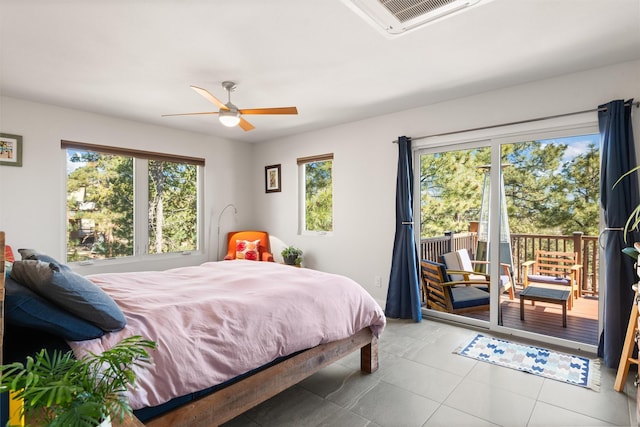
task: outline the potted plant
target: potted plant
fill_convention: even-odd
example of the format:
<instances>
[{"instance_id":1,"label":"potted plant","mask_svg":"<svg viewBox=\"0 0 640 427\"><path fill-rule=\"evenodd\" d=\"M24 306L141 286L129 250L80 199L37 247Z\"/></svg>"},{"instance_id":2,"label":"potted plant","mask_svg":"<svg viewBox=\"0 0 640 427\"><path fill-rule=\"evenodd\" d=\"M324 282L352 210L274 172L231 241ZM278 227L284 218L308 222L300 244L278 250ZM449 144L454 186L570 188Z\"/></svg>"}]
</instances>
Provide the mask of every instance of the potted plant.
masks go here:
<instances>
[{"instance_id":1,"label":"potted plant","mask_svg":"<svg viewBox=\"0 0 640 427\"><path fill-rule=\"evenodd\" d=\"M302 261L302 257L303 251L299 249L292 246L289 246L282 250L281 254L283 257L285 264L289 265L293 265L300 266Z\"/></svg>"},{"instance_id":2,"label":"potted plant","mask_svg":"<svg viewBox=\"0 0 640 427\"><path fill-rule=\"evenodd\" d=\"M134 385L136 375L132 368L152 362L147 350L156 348L156 343L138 336L133 336L124 339L113 347L98 355L92 353L80 359L76 359L71 351L65 353L55 350L51 356L44 348L33 357L29 356L24 364L18 362L1 366L0 393L8 390L16 392L15 397L24 401L24 412L28 420L36 420L38 425L68 427L84 427L109 426L112 418L122 422L132 411L125 393L129 385Z\"/></svg>"}]
</instances>

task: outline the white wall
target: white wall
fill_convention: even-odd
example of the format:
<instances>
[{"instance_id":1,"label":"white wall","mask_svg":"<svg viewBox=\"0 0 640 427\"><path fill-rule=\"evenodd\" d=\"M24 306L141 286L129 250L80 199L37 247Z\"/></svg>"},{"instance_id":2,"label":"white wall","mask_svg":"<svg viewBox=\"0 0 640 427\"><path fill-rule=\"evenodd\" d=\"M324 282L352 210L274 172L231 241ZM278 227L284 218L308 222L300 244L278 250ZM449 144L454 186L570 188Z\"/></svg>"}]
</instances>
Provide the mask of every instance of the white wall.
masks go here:
<instances>
[{"instance_id":1,"label":"white wall","mask_svg":"<svg viewBox=\"0 0 640 427\"><path fill-rule=\"evenodd\" d=\"M264 229L286 242L304 249L306 266L320 270L344 274L361 283L375 298L384 303L388 283L395 227L395 190L397 146L391 142L401 135L414 137L589 109L614 99L640 98L640 60L499 90L268 142L251 145L89 113L0 96L0 132L24 136L23 168L0 166L0 181L4 194L0 201L0 229L7 231L8 243L15 247L33 247L60 259L64 259L64 161L60 146L61 139L197 156L206 158L206 176L205 235L209 251L202 259L215 259L217 250L217 219L221 209L229 203L237 205L238 214L228 211L222 216L221 237L230 229L253 228ZM296 158L334 152L334 232L332 236L316 237L298 235L298 183ZM264 165L282 164L282 192L266 194L264 190ZM118 269L163 268L168 264L120 265ZM640 143L640 110L634 109L636 141ZM236 171L246 170L247 159L252 159L254 175L251 179ZM375 287L375 276L381 276L382 287ZM193 257L181 263L196 263L201 259Z\"/></svg>"},{"instance_id":2,"label":"white wall","mask_svg":"<svg viewBox=\"0 0 640 427\"><path fill-rule=\"evenodd\" d=\"M397 164L397 146L391 142L401 135L415 137L453 131L591 109L615 99L640 98L640 60L485 93L313 132L256 145L254 152L255 171L261 171L265 165L281 163L283 192L265 194L262 175L255 178L257 224L288 243L300 247L304 252L305 265L313 268L344 274L358 281L379 301L384 302L389 278L395 228L395 184ZM297 234L298 191L296 158L334 152L334 234L326 237L311 237ZM636 143L640 143L640 110L633 109ZM382 287L375 287L375 276L382 276Z\"/></svg>"},{"instance_id":3,"label":"white wall","mask_svg":"<svg viewBox=\"0 0 640 427\"><path fill-rule=\"evenodd\" d=\"M185 257L175 260L164 259L161 263L119 264L113 261L108 268L126 269L161 268L176 265L198 263L216 258L217 221L220 210L228 203L234 203L238 208L238 216L227 210L221 221L221 237L228 230L249 226L252 221L252 198L247 190L250 186L249 180L234 166L248 162L251 157L250 145L172 129L6 97L0 97L0 132L23 136L23 167L0 166L0 181L3 196L0 200L0 229L7 231L7 241L13 248L30 247L64 261L65 227L65 165L64 152L60 147L60 140L68 140L201 157L205 159L206 169L204 186L206 203L204 207L204 235L207 252L200 256ZM91 272L101 271L95 268Z\"/></svg>"}]
</instances>

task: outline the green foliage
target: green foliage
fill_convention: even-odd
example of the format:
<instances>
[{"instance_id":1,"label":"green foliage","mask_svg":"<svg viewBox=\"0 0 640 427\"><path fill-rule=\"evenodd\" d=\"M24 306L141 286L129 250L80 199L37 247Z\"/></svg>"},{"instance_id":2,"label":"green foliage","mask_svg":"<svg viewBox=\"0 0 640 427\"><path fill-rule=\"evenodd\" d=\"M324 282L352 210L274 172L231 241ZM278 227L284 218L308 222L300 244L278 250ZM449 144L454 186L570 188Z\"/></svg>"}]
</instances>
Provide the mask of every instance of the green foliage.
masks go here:
<instances>
[{"instance_id":1,"label":"green foliage","mask_svg":"<svg viewBox=\"0 0 640 427\"><path fill-rule=\"evenodd\" d=\"M555 233L562 234L558 228L558 219L553 216L557 210L558 197L565 197L558 192L559 182L557 171L560 166L560 160L566 149L566 145L543 144L539 141L529 141L523 143L503 145L502 154L502 162L511 165L504 168L503 175L510 229L512 233Z\"/></svg>"},{"instance_id":2,"label":"green foliage","mask_svg":"<svg viewBox=\"0 0 640 427\"><path fill-rule=\"evenodd\" d=\"M640 230L640 205L637 205L632 211L629 215L625 224L624 229L624 241L627 242L628 234L633 230ZM640 168L640 166L636 166L622 175L614 184L613 187L614 188L625 179L629 176L636 173Z\"/></svg>"},{"instance_id":3,"label":"green foliage","mask_svg":"<svg viewBox=\"0 0 640 427\"><path fill-rule=\"evenodd\" d=\"M69 253L68 260L80 260L88 258L86 249L83 254L77 251L87 238L86 232L81 232L82 221L87 220L94 225L93 235L89 237L89 247L93 255L102 258L107 258L133 255L134 241L134 159L130 157L90 152L71 152L70 163L74 166L68 174L67 183L68 190L67 207L69 214L68 243ZM198 166L176 162L148 160L148 211L149 253L178 252L197 249Z\"/></svg>"},{"instance_id":4,"label":"green foliage","mask_svg":"<svg viewBox=\"0 0 640 427\"><path fill-rule=\"evenodd\" d=\"M600 194L600 158L598 149L592 143L586 152L563 164L560 175L558 179L559 183L554 187L556 198L548 211L548 215L545 219L552 226L559 228L562 234L570 234L576 231L581 231L588 235L599 235L599 224L600 206L599 202Z\"/></svg>"},{"instance_id":5,"label":"green foliage","mask_svg":"<svg viewBox=\"0 0 640 427\"><path fill-rule=\"evenodd\" d=\"M597 235L599 224L599 179L600 175L598 147L591 143L586 151L574 157L568 162L561 161L569 147L564 144L550 144L539 141L530 141L517 144L503 145L503 162L513 165L504 169L505 192L511 231L515 233L536 233L569 235L578 230L588 235Z\"/></svg>"},{"instance_id":6,"label":"green foliage","mask_svg":"<svg viewBox=\"0 0 640 427\"><path fill-rule=\"evenodd\" d=\"M305 229L309 231L333 231L333 197L332 174L332 160L327 160L308 163L305 166Z\"/></svg>"},{"instance_id":7,"label":"green foliage","mask_svg":"<svg viewBox=\"0 0 640 427\"><path fill-rule=\"evenodd\" d=\"M421 184L421 229L424 237L440 235L446 231L468 231L469 222L478 220L480 211L484 178L484 173L480 166L488 164L490 160L490 151L486 147L481 149L454 151L423 156L420 166L421 172L420 178Z\"/></svg>"},{"instance_id":8,"label":"green foliage","mask_svg":"<svg viewBox=\"0 0 640 427\"><path fill-rule=\"evenodd\" d=\"M303 251L293 246L288 246L280 252L284 259L286 264L293 265L301 265L302 259Z\"/></svg>"},{"instance_id":9,"label":"green foliage","mask_svg":"<svg viewBox=\"0 0 640 427\"><path fill-rule=\"evenodd\" d=\"M55 350L51 356L44 348L33 357L28 357L26 364L16 363L1 366L0 391L11 390L17 392L17 397L23 399L25 414L38 420L38 424L54 427L94 427L107 417L121 421L132 412L125 393L129 385L134 385L136 376L133 367L152 363L147 350L156 348L156 343L138 336L133 336L125 339L100 355L90 354L81 359L75 359L72 352L63 353Z\"/></svg>"},{"instance_id":10,"label":"green foliage","mask_svg":"<svg viewBox=\"0 0 640 427\"><path fill-rule=\"evenodd\" d=\"M570 234L577 230L589 235L597 235L599 222L599 154L597 146L591 144L586 151L565 162L561 161L568 149L568 145L546 143L542 141L527 141L522 143L502 145L501 157L510 231L514 233ZM423 237L437 236L447 231L461 232L467 231L470 223L479 219L484 177L482 166L490 165L490 148L482 148L423 155L421 159L421 224Z\"/></svg>"},{"instance_id":11,"label":"green foliage","mask_svg":"<svg viewBox=\"0 0 640 427\"><path fill-rule=\"evenodd\" d=\"M197 246L197 166L171 162L149 161L149 253L161 253L194 250Z\"/></svg>"},{"instance_id":12,"label":"green foliage","mask_svg":"<svg viewBox=\"0 0 640 427\"><path fill-rule=\"evenodd\" d=\"M81 219L91 220L95 225L93 251L103 257L129 256L133 254L133 231L134 211L133 199L134 195L133 164L133 158L88 152L76 152L70 161L81 165L68 174L67 183L67 195L79 192L84 192L82 203L87 204L94 204L94 209L80 209L81 202L72 197L67 197L67 206L68 212L75 212L74 218L76 226ZM80 242L74 242L67 241L70 249Z\"/></svg>"}]
</instances>

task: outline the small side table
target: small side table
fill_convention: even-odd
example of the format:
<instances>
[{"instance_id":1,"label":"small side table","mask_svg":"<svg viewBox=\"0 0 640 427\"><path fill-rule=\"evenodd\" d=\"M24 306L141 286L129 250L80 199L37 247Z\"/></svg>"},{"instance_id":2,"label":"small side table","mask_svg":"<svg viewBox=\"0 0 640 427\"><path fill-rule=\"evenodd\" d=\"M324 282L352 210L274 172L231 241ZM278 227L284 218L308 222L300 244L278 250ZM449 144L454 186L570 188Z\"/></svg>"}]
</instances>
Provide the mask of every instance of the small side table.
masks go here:
<instances>
[{"instance_id":1,"label":"small side table","mask_svg":"<svg viewBox=\"0 0 640 427\"><path fill-rule=\"evenodd\" d=\"M524 320L524 304L525 300L553 303L562 305L562 313L563 327L567 328L567 303L570 295L570 291L568 291L558 289L546 288L530 285L521 292L519 296L520 298L520 316L521 320Z\"/></svg>"}]
</instances>

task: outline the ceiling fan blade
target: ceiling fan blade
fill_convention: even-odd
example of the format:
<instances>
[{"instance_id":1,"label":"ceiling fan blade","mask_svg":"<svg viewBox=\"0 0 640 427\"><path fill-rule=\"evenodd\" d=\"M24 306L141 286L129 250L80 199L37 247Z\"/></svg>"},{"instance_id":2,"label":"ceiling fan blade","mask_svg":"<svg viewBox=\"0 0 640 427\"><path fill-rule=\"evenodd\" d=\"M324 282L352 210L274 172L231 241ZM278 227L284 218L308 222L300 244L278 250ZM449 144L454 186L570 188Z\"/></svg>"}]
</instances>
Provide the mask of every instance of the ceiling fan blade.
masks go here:
<instances>
[{"instance_id":1,"label":"ceiling fan blade","mask_svg":"<svg viewBox=\"0 0 640 427\"><path fill-rule=\"evenodd\" d=\"M245 131L249 131L254 129L255 127L250 123L243 118L241 116L240 119L239 126Z\"/></svg>"},{"instance_id":2,"label":"ceiling fan blade","mask_svg":"<svg viewBox=\"0 0 640 427\"><path fill-rule=\"evenodd\" d=\"M202 96L217 106L222 109L227 110L229 109L226 105L205 89L192 85L190 87Z\"/></svg>"},{"instance_id":3,"label":"ceiling fan blade","mask_svg":"<svg viewBox=\"0 0 640 427\"><path fill-rule=\"evenodd\" d=\"M296 107L281 107L277 108L269 108L247 109L241 109L239 110L241 114L298 114Z\"/></svg>"},{"instance_id":4,"label":"ceiling fan blade","mask_svg":"<svg viewBox=\"0 0 640 427\"><path fill-rule=\"evenodd\" d=\"M161 115L161 117L176 116L198 115L214 115L219 113L216 111L214 112L199 112L187 113L171 114L167 114Z\"/></svg>"}]
</instances>

